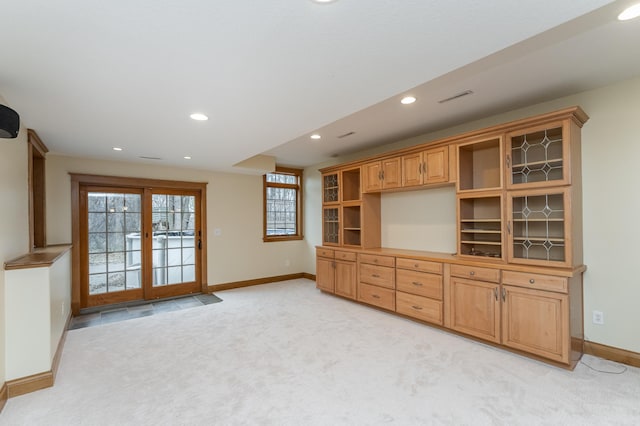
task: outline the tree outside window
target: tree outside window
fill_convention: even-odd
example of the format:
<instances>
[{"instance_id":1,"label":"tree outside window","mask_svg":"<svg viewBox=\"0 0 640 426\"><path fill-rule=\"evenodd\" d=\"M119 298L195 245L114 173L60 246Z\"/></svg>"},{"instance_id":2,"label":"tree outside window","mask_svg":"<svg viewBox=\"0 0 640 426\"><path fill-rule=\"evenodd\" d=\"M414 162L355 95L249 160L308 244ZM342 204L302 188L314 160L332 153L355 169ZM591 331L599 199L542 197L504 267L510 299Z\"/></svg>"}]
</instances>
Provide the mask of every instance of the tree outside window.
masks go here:
<instances>
[{"instance_id":1,"label":"tree outside window","mask_svg":"<svg viewBox=\"0 0 640 426\"><path fill-rule=\"evenodd\" d=\"M297 169L277 167L275 172L263 175L264 203L263 239L265 242L278 241L303 239L302 230L302 169Z\"/></svg>"}]
</instances>

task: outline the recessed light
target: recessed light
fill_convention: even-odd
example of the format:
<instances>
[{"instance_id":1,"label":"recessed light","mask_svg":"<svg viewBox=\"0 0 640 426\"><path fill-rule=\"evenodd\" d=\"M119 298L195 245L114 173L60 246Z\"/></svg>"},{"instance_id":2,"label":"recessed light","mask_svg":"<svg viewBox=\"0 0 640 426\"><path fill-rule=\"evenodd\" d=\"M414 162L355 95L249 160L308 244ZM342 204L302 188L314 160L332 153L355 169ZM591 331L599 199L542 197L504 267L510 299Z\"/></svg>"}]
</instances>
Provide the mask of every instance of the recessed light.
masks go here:
<instances>
[{"instance_id":1,"label":"recessed light","mask_svg":"<svg viewBox=\"0 0 640 426\"><path fill-rule=\"evenodd\" d=\"M117 147L113 147L113 150L116 151L122 151L123 149L124 148Z\"/></svg>"},{"instance_id":2,"label":"recessed light","mask_svg":"<svg viewBox=\"0 0 640 426\"><path fill-rule=\"evenodd\" d=\"M193 157L189 156L184 156L183 158L186 160L189 160Z\"/></svg>"},{"instance_id":3,"label":"recessed light","mask_svg":"<svg viewBox=\"0 0 640 426\"><path fill-rule=\"evenodd\" d=\"M336 1L338 0L312 0L312 2L320 4L324 4L331 3Z\"/></svg>"},{"instance_id":4,"label":"recessed light","mask_svg":"<svg viewBox=\"0 0 640 426\"><path fill-rule=\"evenodd\" d=\"M312 139L317 140L321 139L321 135L317 134L313 134L309 137Z\"/></svg>"},{"instance_id":5,"label":"recessed light","mask_svg":"<svg viewBox=\"0 0 640 426\"><path fill-rule=\"evenodd\" d=\"M205 114L199 113L194 113L190 115L190 117L191 119L199 121L204 121L208 120L208 118Z\"/></svg>"},{"instance_id":6,"label":"recessed light","mask_svg":"<svg viewBox=\"0 0 640 426\"><path fill-rule=\"evenodd\" d=\"M412 96L407 96L401 99L401 103L405 105L411 104L415 102L416 102L416 98Z\"/></svg>"},{"instance_id":7,"label":"recessed light","mask_svg":"<svg viewBox=\"0 0 640 426\"><path fill-rule=\"evenodd\" d=\"M623 21L630 20L636 18L640 15L640 4L636 4L636 5L631 6L626 9L621 13L618 16L618 20Z\"/></svg>"}]
</instances>

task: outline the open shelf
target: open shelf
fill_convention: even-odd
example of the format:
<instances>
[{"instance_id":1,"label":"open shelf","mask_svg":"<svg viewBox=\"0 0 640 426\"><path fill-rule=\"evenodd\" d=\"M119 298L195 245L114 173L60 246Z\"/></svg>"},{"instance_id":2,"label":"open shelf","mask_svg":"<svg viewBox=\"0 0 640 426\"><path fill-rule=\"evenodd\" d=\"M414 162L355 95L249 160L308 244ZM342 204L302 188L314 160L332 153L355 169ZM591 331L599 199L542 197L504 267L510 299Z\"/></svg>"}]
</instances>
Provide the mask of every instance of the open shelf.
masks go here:
<instances>
[{"instance_id":1,"label":"open shelf","mask_svg":"<svg viewBox=\"0 0 640 426\"><path fill-rule=\"evenodd\" d=\"M343 228L343 245L361 246L361 209L360 205L342 206Z\"/></svg>"},{"instance_id":2,"label":"open shelf","mask_svg":"<svg viewBox=\"0 0 640 426\"><path fill-rule=\"evenodd\" d=\"M500 219L502 210L502 199L500 195L490 195L492 196L473 197L467 196L458 198L459 224L459 254L464 255L489 257L498 258L502 258L502 220Z\"/></svg>"},{"instance_id":3,"label":"open shelf","mask_svg":"<svg viewBox=\"0 0 640 426\"><path fill-rule=\"evenodd\" d=\"M361 196L360 185L360 168L358 168L347 170L342 171L342 187L343 185L342 200L343 202L350 201L355 201L360 200Z\"/></svg>"},{"instance_id":4,"label":"open shelf","mask_svg":"<svg viewBox=\"0 0 640 426\"><path fill-rule=\"evenodd\" d=\"M465 191L491 189L501 188L502 184L501 159L501 138L491 139L458 146L458 173L459 191Z\"/></svg>"}]
</instances>

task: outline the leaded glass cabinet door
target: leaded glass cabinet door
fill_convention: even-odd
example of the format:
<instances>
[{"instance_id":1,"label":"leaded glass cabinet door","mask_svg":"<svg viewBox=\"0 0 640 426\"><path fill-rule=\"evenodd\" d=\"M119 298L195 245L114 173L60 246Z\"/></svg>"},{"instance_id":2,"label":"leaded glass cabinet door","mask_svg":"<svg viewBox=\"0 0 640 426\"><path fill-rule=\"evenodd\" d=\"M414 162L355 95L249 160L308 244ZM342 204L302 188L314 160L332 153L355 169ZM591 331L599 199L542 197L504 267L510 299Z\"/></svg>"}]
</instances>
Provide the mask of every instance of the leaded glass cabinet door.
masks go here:
<instances>
[{"instance_id":1,"label":"leaded glass cabinet door","mask_svg":"<svg viewBox=\"0 0 640 426\"><path fill-rule=\"evenodd\" d=\"M324 207L322 212L323 214L323 245L340 245L340 212L338 206L334 207Z\"/></svg>"},{"instance_id":2,"label":"leaded glass cabinet door","mask_svg":"<svg viewBox=\"0 0 640 426\"><path fill-rule=\"evenodd\" d=\"M533 127L510 133L507 138L508 143L506 163L507 167L507 188L512 189L556 186L570 184L570 162L571 140L570 121L550 123L543 126Z\"/></svg>"},{"instance_id":3,"label":"leaded glass cabinet door","mask_svg":"<svg viewBox=\"0 0 640 426\"><path fill-rule=\"evenodd\" d=\"M323 197L323 204L334 204L340 201L339 194L340 196L339 185L339 174L336 172L322 175Z\"/></svg>"},{"instance_id":4,"label":"leaded glass cabinet door","mask_svg":"<svg viewBox=\"0 0 640 426\"><path fill-rule=\"evenodd\" d=\"M570 237L572 226L570 211L570 188L554 188L546 190L513 191L508 194L507 207L508 221L507 225L510 262L550 266L572 266L572 241Z\"/></svg>"}]
</instances>

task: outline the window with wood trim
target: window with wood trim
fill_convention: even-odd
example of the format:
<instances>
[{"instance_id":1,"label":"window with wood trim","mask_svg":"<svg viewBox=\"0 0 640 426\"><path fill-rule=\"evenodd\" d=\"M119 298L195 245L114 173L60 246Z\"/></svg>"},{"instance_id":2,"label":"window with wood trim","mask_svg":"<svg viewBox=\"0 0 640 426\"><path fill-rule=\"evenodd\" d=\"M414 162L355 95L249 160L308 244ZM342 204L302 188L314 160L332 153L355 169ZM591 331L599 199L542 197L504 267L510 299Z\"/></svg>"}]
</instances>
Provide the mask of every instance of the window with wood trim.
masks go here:
<instances>
[{"instance_id":1,"label":"window with wood trim","mask_svg":"<svg viewBox=\"0 0 640 426\"><path fill-rule=\"evenodd\" d=\"M277 167L275 172L263 175L263 239L266 242L303 239L302 226L302 169Z\"/></svg>"}]
</instances>

